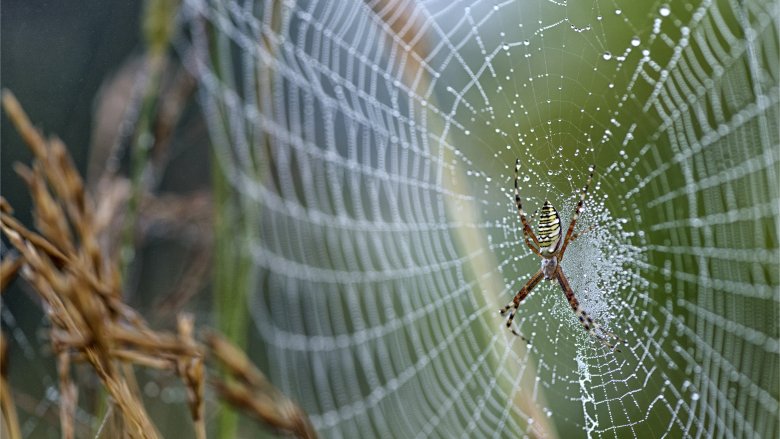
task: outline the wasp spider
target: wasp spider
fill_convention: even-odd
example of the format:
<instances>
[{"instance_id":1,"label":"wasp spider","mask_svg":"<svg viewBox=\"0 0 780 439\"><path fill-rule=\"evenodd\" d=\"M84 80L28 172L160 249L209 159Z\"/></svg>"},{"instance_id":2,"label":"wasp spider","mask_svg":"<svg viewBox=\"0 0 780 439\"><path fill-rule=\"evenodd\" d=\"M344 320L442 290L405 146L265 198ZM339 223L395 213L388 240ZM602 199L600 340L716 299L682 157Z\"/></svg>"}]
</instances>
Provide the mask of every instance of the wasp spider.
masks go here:
<instances>
[{"instance_id":1,"label":"wasp spider","mask_svg":"<svg viewBox=\"0 0 780 439\"><path fill-rule=\"evenodd\" d=\"M520 163L518 158L515 167L515 201L522 224L525 243L533 253L541 257L541 268L519 291L515 296L512 301L500 310L501 316L509 312L506 324L513 334L525 339L519 332L512 328L513 319L521 303L538 283L542 280L558 281L572 309L577 316L584 329L611 349L616 349L616 345L622 340L617 336L602 329L580 305L560 265L567 246L581 234L587 232L574 233L576 223L583 208L585 199L594 174L594 165L590 166L588 180L581 192L579 200L565 236L561 240L561 219L555 207L547 200L543 205L538 222L538 235L534 233L527 220L522 205L518 183L518 178Z\"/></svg>"}]
</instances>

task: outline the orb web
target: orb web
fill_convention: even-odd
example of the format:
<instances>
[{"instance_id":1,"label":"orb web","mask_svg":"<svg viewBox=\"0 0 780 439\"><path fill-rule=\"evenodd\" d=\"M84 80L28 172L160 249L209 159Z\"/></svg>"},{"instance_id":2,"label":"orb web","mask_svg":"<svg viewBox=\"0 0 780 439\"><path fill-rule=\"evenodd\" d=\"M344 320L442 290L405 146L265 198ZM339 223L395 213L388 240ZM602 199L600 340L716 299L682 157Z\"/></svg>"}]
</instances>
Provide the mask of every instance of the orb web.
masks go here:
<instances>
[{"instance_id":1,"label":"orb web","mask_svg":"<svg viewBox=\"0 0 780 439\"><path fill-rule=\"evenodd\" d=\"M778 140L778 9L771 1L633 2L608 1L342 2L250 2L189 0L185 2L193 33L194 62L220 166L247 207L258 213L251 245L259 283L248 304L271 379L302 404L325 437L461 437L554 436L586 432L588 436L706 436L769 437L777 434L778 386L777 204ZM602 325L625 339L618 354L610 351L582 330L558 286L542 282L522 305L515 322L529 344L509 334L497 312L538 268L539 260L526 248L513 199L514 159L522 161L519 180L528 216L548 198L568 223L592 162L598 169L577 230L594 227L573 243L562 264L581 303Z\"/></svg>"},{"instance_id":2,"label":"orb web","mask_svg":"<svg viewBox=\"0 0 780 439\"><path fill-rule=\"evenodd\" d=\"M324 437L553 437L571 434L593 437L775 437L778 433L780 362L778 223L779 126L778 7L771 0L646 2L598 0L583 2L528 0L486 1L303 1L185 0L181 17L186 27L180 53L197 79L216 159L251 225L246 234L257 281L248 303L257 350L251 353L276 385L301 404ZM557 284L541 282L522 305L514 322L529 343L511 335L498 313L539 267L539 259L525 246L513 190L515 158L521 161L519 180L525 209L534 225L533 212L550 199L567 226L592 163L597 171L576 230L589 230L571 244L561 264L582 306L605 328L626 339L614 353L583 331ZM4 308L2 322L30 364L40 364L37 337ZM43 396L31 410L42 412L59 403L55 372L36 366ZM21 425L26 436L39 433L41 422L31 418Z\"/></svg>"}]
</instances>

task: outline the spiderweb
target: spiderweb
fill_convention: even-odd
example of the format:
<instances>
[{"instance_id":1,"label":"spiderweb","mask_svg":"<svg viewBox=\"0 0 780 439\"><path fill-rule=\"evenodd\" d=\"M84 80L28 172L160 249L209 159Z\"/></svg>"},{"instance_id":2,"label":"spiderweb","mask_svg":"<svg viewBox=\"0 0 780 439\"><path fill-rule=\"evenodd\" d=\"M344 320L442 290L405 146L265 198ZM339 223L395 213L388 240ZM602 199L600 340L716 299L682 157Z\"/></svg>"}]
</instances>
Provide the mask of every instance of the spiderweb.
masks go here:
<instances>
[{"instance_id":1,"label":"spiderweb","mask_svg":"<svg viewBox=\"0 0 780 439\"><path fill-rule=\"evenodd\" d=\"M514 0L500 1L303 1L185 0L181 17L186 27L185 60L197 77L215 155L247 217L249 245L257 282L248 302L257 349L251 353L276 385L301 404L324 437L599 437L777 437L780 433L780 257L778 253L780 166L780 9L775 0L678 2ZM598 169L576 230L589 230L571 244L561 265L583 307L607 330L626 339L614 353L583 331L557 284L541 283L522 305L514 322L528 343L510 334L498 313L539 267L539 259L525 247L513 196L514 159L521 159L519 182L528 217L549 198L568 224L591 163ZM39 401L19 400L28 413L43 414L58 403L56 371L38 357L36 331L3 306L0 318L30 366ZM143 390L165 402L186 400L180 389ZM41 435L41 421L33 415L21 425L25 436ZM76 415L87 424L96 421L81 407Z\"/></svg>"},{"instance_id":2,"label":"spiderweb","mask_svg":"<svg viewBox=\"0 0 780 439\"><path fill-rule=\"evenodd\" d=\"M219 164L247 209L260 214L250 243L259 283L248 305L263 351L257 353L273 381L301 404L325 437L422 437L607 436L775 437L778 433L779 364L778 291L778 5L771 1L636 2L624 1L375 1L254 2L187 0L185 9L196 54L191 66L198 76ZM542 282L522 305L515 322L529 344L509 334L497 312L538 268L539 260L525 247L512 192L515 158L521 159L520 184L526 210L532 212L549 198L568 222L591 162L598 170L577 230L594 227L571 245L562 266L582 304L603 326L626 340L614 354L583 331L557 285Z\"/></svg>"}]
</instances>

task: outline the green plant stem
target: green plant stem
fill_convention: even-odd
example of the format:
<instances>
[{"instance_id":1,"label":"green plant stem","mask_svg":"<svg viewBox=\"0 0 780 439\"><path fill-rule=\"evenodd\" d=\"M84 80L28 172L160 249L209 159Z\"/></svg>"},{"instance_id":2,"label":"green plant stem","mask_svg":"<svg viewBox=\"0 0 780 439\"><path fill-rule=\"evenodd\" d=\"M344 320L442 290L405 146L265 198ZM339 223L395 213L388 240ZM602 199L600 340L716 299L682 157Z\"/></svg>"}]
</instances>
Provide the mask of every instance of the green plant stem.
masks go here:
<instances>
[{"instance_id":1,"label":"green plant stem","mask_svg":"<svg viewBox=\"0 0 780 439\"><path fill-rule=\"evenodd\" d=\"M132 148L131 167L131 179L132 189L125 220L121 246L120 261L120 270L123 280L127 278L127 271L135 256L135 229L139 213L140 201L145 191L144 176L148 169L149 152L154 144L154 136L151 131L151 123L155 116L162 69L164 63L161 54L148 53L146 70L148 75L147 82L144 92L136 133Z\"/></svg>"},{"instance_id":2,"label":"green plant stem","mask_svg":"<svg viewBox=\"0 0 780 439\"><path fill-rule=\"evenodd\" d=\"M246 309L246 294L250 288L251 270L250 259L247 253L246 239L244 235L241 211L231 187L214 157L212 175L215 209L215 243L214 296L217 326L224 336L241 349L245 349L247 316ZM236 438L238 415L223 401L219 414L218 426L220 438ZM223 380L231 380L230 376L223 371Z\"/></svg>"},{"instance_id":3,"label":"green plant stem","mask_svg":"<svg viewBox=\"0 0 780 439\"><path fill-rule=\"evenodd\" d=\"M132 146L131 169L131 179L132 189L125 220L120 249L120 273L123 279L126 279L128 268L135 256L135 229L139 211L140 200L147 189L143 176L149 171L148 167L149 153L155 142L154 136L151 130L153 120L156 116L162 73L165 67L167 54L176 23L175 16L179 6L179 0L147 0L144 6L141 30L146 44L145 67L146 82L143 92L142 99Z\"/></svg>"}]
</instances>

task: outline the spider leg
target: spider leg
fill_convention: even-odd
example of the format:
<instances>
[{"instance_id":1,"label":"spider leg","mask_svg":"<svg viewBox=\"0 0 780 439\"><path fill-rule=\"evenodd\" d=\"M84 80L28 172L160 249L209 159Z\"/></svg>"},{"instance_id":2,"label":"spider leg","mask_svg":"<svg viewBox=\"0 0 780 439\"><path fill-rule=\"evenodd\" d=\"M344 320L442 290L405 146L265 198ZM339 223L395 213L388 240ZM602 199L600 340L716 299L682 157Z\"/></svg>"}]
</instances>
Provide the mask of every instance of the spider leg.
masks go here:
<instances>
[{"instance_id":1,"label":"spider leg","mask_svg":"<svg viewBox=\"0 0 780 439\"><path fill-rule=\"evenodd\" d=\"M523 231L526 245L530 248L532 252L541 257L542 256L539 250L540 245L538 239L529 224L522 206L522 200L520 196L519 181L519 176L520 160L516 158L515 169L515 177L514 181L515 195L515 202L523 227ZM535 247L531 244L531 240L537 246Z\"/></svg>"},{"instance_id":2,"label":"spider leg","mask_svg":"<svg viewBox=\"0 0 780 439\"><path fill-rule=\"evenodd\" d=\"M595 165L591 165L589 168L590 173L587 181L581 192L580 197L575 210L558 256L559 261L562 260L565 251L569 243L585 232L578 234L574 234L574 229L580 214L584 207L584 202L595 171Z\"/></svg>"},{"instance_id":3,"label":"spider leg","mask_svg":"<svg viewBox=\"0 0 780 439\"><path fill-rule=\"evenodd\" d=\"M591 225L581 232L573 233L569 241L570 242L571 242L578 238L578 237L583 235L596 228L596 225Z\"/></svg>"},{"instance_id":4,"label":"spider leg","mask_svg":"<svg viewBox=\"0 0 780 439\"><path fill-rule=\"evenodd\" d=\"M524 237L526 245L533 251L536 255L541 256L541 254L537 248L533 246L533 245L530 238L529 239L529 235L525 234Z\"/></svg>"},{"instance_id":5,"label":"spider leg","mask_svg":"<svg viewBox=\"0 0 780 439\"><path fill-rule=\"evenodd\" d=\"M605 330L596 322L592 318L580 305L568 281L559 265L556 271L556 276L572 309L577 316L584 329L604 344L611 350L621 352L616 346L624 340L618 336Z\"/></svg>"},{"instance_id":6,"label":"spider leg","mask_svg":"<svg viewBox=\"0 0 780 439\"><path fill-rule=\"evenodd\" d=\"M508 317L506 323L507 328L511 330L514 335L518 336L527 341L521 334L512 327L513 320L521 303L531 291L543 278L543 273L540 269L518 292L510 303L503 307L499 312L502 316L511 309Z\"/></svg>"}]
</instances>

